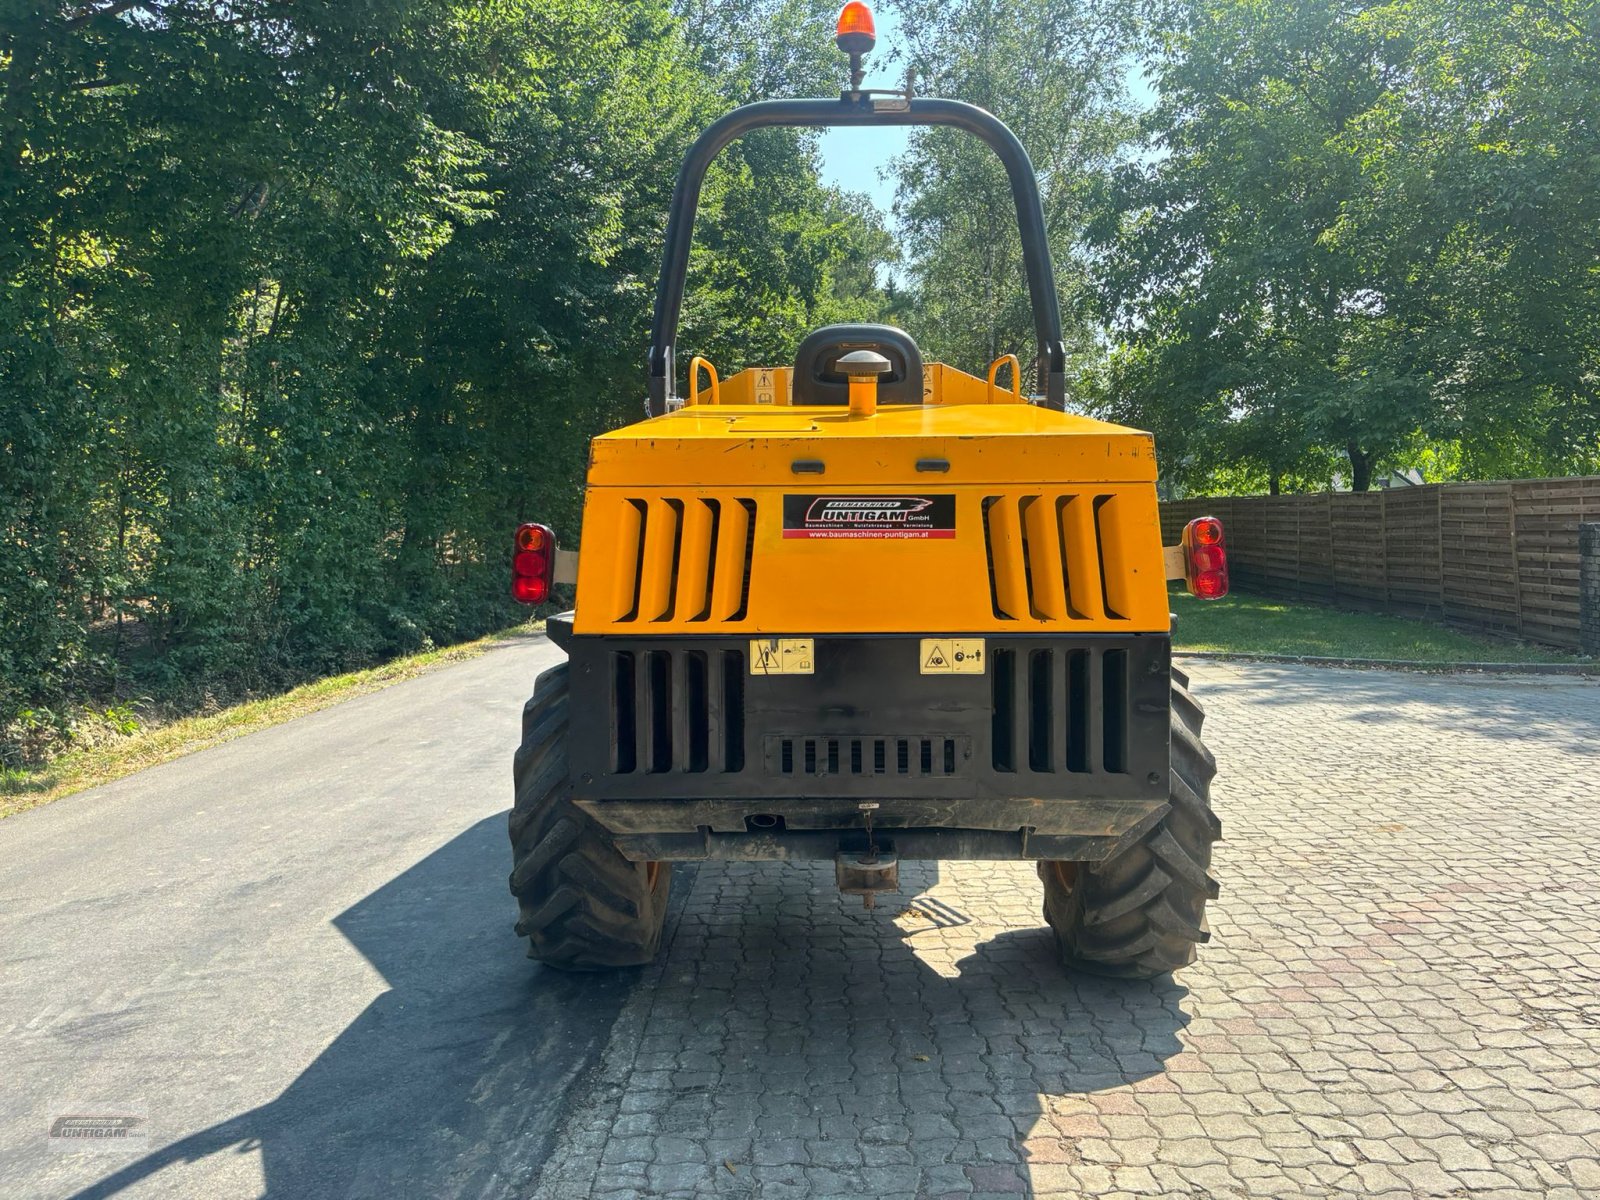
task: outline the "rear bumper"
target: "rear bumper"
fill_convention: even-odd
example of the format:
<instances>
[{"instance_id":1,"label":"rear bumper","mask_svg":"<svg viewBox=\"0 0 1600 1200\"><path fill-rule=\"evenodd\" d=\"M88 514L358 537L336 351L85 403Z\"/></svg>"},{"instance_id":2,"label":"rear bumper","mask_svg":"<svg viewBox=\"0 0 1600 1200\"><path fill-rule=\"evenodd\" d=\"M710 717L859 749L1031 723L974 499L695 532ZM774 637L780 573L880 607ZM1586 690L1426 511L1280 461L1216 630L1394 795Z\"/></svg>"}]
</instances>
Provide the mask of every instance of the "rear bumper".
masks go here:
<instances>
[{"instance_id":1,"label":"rear bumper","mask_svg":"<svg viewBox=\"0 0 1600 1200\"><path fill-rule=\"evenodd\" d=\"M749 639L572 637L570 641L572 712L569 758L575 801L613 833L623 853L636 860L829 858L865 839L863 803L872 803L873 828L904 858L1104 858L1166 813L1169 764L1170 641L1155 635L985 638L986 662L980 674L923 674L919 636L817 637L813 675L750 675Z\"/></svg>"}]
</instances>

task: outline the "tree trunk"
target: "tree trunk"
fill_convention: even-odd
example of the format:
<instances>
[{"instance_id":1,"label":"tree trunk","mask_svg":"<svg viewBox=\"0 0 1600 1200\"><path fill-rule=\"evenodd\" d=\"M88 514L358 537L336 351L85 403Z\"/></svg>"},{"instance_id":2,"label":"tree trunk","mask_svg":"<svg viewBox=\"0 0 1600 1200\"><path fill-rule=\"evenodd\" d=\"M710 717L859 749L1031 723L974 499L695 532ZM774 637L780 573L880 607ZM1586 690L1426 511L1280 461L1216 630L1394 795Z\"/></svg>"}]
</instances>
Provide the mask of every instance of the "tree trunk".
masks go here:
<instances>
[{"instance_id":1,"label":"tree trunk","mask_svg":"<svg viewBox=\"0 0 1600 1200\"><path fill-rule=\"evenodd\" d=\"M1372 455L1362 452L1357 445L1351 443L1346 446L1352 469L1352 492L1363 493L1370 490L1372 479Z\"/></svg>"}]
</instances>

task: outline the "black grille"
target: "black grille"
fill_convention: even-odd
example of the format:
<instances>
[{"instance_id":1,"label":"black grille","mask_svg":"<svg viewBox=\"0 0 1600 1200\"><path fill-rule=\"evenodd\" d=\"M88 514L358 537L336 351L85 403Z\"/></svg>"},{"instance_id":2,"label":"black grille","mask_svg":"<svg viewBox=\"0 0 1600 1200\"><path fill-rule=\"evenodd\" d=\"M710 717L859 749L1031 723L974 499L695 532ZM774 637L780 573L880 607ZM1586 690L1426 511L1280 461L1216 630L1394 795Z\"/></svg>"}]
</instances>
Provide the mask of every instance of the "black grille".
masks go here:
<instances>
[{"instance_id":1,"label":"black grille","mask_svg":"<svg viewBox=\"0 0 1600 1200\"><path fill-rule=\"evenodd\" d=\"M568 759L574 785L585 800L690 801L766 797L859 798L1143 800L1165 794L1168 771L1169 644L1165 636L989 638L983 674L924 675L917 636L816 638L815 675L750 676L747 638L574 638L571 647L572 724Z\"/></svg>"},{"instance_id":2,"label":"black grille","mask_svg":"<svg viewBox=\"0 0 1600 1200\"><path fill-rule=\"evenodd\" d=\"M1006 773L1124 774L1128 771L1129 711L1129 652L1123 648L995 648L991 653L993 716L991 745L993 770Z\"/></svg>"},{"instance_id":3,"label":"black grille","mask_svg":"<svg viewBox=\"0 0 1600 1200\"><path fill-rule=\"evenodd\" d=\"M931 735L910 737L902 736L770 736L765 739L765 765L767 773L780 776L899 776L948 777L956 775L972 756L969 740L950 736Z\"/></svg>"},{"instance_id":4,"label":"black grille","mask_svg":"<svg viewBox=\"0 0 1600 1200\"><path fill-rule=\"evenodd\" d=\"M609 769L612 774L733 773L744 770L744 655L736 650L638 650L610 654L612 741Z\"/></svg>"}]
</instances>

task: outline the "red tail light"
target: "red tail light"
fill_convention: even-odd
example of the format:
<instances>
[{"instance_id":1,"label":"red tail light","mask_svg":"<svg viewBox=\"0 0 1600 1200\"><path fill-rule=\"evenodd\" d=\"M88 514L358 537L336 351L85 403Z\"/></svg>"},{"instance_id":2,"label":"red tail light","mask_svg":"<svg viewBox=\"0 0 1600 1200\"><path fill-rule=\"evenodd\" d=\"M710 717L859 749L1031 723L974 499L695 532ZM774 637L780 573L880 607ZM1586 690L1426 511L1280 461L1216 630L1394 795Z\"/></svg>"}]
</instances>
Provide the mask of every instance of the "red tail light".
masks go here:
<instances>
[{"instance_id":1,"label":"red tail light","mask_svg":"<svg viewBox=\"0 0 1600 1200\"><path fill-rule=\"evenodd\" d=\"M1182 541L1185 557L1187 590L1193 595L1203 600L1214 600L1226 596L1230 590L1225 539L1222 523L1216 518L1207 516L1194 519L1184 527Z\"/></svg>"},{"instance_id":2,"label":"red tail light","mask_svg":"<svg viewBox=\"0 0 1600 1200\"><path fill-rule=\"evenodd\" d=\"M549 598L553 577L553 566L556 546L554 532L547 526L529 523L519 526L516 532L512 566L513 570L512 595L517 602L528 604L542 603Z\"/></svg>"}]
</instances>

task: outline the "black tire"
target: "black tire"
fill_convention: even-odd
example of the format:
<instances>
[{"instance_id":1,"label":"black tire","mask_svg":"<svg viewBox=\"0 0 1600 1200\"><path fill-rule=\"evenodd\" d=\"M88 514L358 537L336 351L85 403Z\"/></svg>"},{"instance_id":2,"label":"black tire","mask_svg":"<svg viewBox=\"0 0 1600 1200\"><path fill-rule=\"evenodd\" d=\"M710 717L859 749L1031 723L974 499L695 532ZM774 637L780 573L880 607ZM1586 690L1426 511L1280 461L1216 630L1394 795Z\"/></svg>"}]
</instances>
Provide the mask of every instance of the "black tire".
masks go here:
<instances>
[{"instance_id":1,"label":"black tire","mask_svg":"<svg viewBox=\"0 0 1600 1200\"><path fill-rule=\"evenodd\" d=\"M1203 712L1189 693L1187 676L1174 668L1171 710L1171 808L1164 818L1141 839L1111 859L1094 863L1039 862L1039 872L1045 888L1044 917L1054 932L1062 958L1069 968L1094 974L1127 978L1155 978L1193 963L1197 944L1210 940L1204 906L1218 895L1218 885L1209 872L1212 845L1221 835L1221 823L1210 808L1209 789L1217 765L1200 738Z\"/></svg>"},{"instance_id":2,"label":"black tire","mask_svg":"<svg viewBox=\"0 0 1600 1200\"><path fill-rule=\"evenodd\" d=\"M572 803L567 764L568 704L568 667L564 663L541 674L523 713L523 740L515 759L516 800L508 821L514 861L509 885L521 908L515 932L530 939L529 957L556 967L572 970L597 970L641 965L653 959L659 947L670 886L670 863L631 863L618 852L604 829Z\"/></svg>"}]
</instances>

